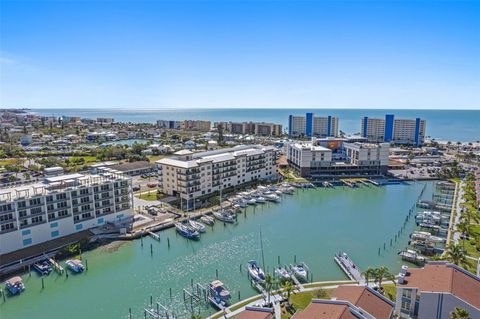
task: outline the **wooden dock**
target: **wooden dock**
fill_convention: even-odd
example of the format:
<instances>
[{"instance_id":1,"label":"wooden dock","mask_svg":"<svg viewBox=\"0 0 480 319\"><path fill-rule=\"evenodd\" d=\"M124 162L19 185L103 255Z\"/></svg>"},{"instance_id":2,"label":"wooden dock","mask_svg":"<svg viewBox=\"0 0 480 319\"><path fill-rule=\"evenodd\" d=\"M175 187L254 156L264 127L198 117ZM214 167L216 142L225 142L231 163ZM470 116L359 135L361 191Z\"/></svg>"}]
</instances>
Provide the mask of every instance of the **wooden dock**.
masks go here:
<instances>
[{"instance_id":1,"label":"wooden dock","mask_svg":"<svg viewBox=\"0 0 480 319\"><path fill-rule=\"evenodd\" d=\"M346 254L342 252L340 252L335 255L334 259L339 266L344 272L350 280L354 280L359 282L363 282L366 280L365 279L362 275L360 270Z\"/></svg>"}]
</instances>

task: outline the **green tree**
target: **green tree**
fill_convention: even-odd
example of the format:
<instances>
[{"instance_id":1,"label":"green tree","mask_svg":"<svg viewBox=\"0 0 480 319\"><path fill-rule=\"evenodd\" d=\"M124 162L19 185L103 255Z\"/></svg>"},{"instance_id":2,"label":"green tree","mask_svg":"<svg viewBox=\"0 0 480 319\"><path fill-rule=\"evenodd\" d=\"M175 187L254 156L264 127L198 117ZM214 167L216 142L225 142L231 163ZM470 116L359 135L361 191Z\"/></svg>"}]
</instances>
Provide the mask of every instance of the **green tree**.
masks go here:
<instances>
[{"instance_id":1,"label":"green tree","mask_svg":"<svg viewBox=\"0 0 480 319\"><path fill-rule=\"evenodd\" d=\"M373 274L375 282L378 284L380 290L383 290L382 285L383 280L389 280L394 281L395 279L394 275L393 275L390 273L388 268L384 266L377 268L374 269Z\"/></svg>"},{"instance_id":2,"label":"green tree","mask_svg":"<svg viewBox=\"0 0 480 319\"><path fill-rule=\"evenodd\" d=\"M452 244L454 245L449 245L446 254L446 259L454 264L459 266L467 264L466 252L464 248L457 244Z\"/></svg>"},{"instance_id":3,"label":"green tree","mask_svg":"<svg viewBox=\"0 0 480 319\"><path fill-rule=\"evenodd\" d=\"M453 312L450 313L450 318L453 319L471 319L470 314L465 309L458 307L456 307Z\"/></svg>"},{"instance_id":4,"label":"green tree","mask_svg":"<svg viewBox=\"0 0 480 319\"><path fill-rule=\"evenodd\" d=\"M287 280L282 283L282 287L287 296L287 302L290 303L290 298L291 294L294 289L294 286L291 280Z\"/></svg>"},{"instance_id":5,"label":"green tree","mask_svg":"<svg viewBox=\"0 0 480 319\"><path fill-rule=\"evenodd\" d=\"M273 276L271 274L267 273L265 276L265 282L264 287L267 293L267 302L270 303L271 292L276 284L277 284L277 282Z\"/></svg>"},{"instance_id":6,"label":"green tree","mask_svg":"<svg viewBox=\"0 0 480 319\"><path fill-rule=\"evenodd\" d=\"M368 269L361 274L365 277L365 278L367 285L369 284L370 280L375 278L375 269L368 267Z\"/></svg>"}]
</instances>

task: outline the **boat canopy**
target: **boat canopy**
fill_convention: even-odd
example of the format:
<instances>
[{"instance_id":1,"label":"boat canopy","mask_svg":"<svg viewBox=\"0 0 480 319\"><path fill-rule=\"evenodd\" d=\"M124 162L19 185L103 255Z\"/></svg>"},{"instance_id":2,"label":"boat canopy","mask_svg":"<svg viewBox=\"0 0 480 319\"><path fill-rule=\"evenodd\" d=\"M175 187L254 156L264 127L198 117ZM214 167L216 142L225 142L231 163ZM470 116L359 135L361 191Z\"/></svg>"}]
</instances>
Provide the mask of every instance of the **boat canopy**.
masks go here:
<instances>
[{"instance_id":1,"label":"boat canopy","mask_svg":"<svg viewBox=\"0 0 480 319\"><path fill-rule=\"evenodd\" d=\"M21 277L17 276L11 278L6 281L6 284L12 285L12 286L22 282L22 281Z\"/></svg>"},{"instance_id":2,"label":"boat canopy","mask_svg":"<svg viewBox=\"0 0 480 319\"><path fill-rule=\"evenodd\" d=\"M224 285L221 281L217 280L216 280L212 282L211 285L213 288L217 288L222 286Z\"/></svg>"}]
</instances>

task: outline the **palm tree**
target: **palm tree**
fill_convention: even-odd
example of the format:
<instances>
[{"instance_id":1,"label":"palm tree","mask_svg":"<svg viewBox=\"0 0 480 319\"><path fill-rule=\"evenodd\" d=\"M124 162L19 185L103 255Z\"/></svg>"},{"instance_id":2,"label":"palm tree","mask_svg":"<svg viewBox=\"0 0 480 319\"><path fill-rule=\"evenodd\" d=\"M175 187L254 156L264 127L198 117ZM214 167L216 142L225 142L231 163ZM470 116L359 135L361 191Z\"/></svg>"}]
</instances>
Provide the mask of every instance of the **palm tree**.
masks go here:
<instances>
[{"instance_id":1,"label":"palm tree","mask_svg":"<svg viewBox=\"0 0 480 319\"><path fill-rule=\"evenodd\" d=\"M469 319L471 318L469 313L464 309L459 307L456 307L453 312L450 313L450 318L453 319Z\"/></svg>"},{"instance_id":2,"label":"palm tree","mask_svg":"<svg viewBox=\"0 0 480 319\"><path fill-rule=\"evenodd\" d=\"M378 284L379 288L382 289L382 283L384 279L395 281L395 276L390 273L388 268L384 266L383 266L375 269L374 270L374 276L375 280Z\"/></svg>"},{"instance_id":3,"label":"palm tree","mask_svg":"<svg viewBox=\"0 0 480 319\"><path fill-rule=\"evenodd\" d=\"M267 293L267 299L268 297L267 303L270 303L270 298L271 292L273 289L273 287L277 282L273 276L270 274L268 272L265 276L265 289Z\"/></svg>"},{"instance_id":4,"label":"palm tree","mask_svg":"<svg viewBox=\"0 0 480 319\"><path fill-rule=\"evenodd\" d=\"M458 244L452 244L454 245L449 245L446 254L447 259L454 264L459 266L467 263L466 253L464 249Z\"/></svg>"},{"instance_id":5,"label":"palm tree","mask_svg":"<svg viewBox=\"0 0 480 319\"><path fill-rule=\"evenodd\" d=\"M287 295L287 302L290 303L290 296L294 288L294 285L293 285L291 280L287 280L283 282L282 287L285 292Z\"/></svg>"},{"instance_id":6,"label":"palm tree","mask_svg":"<svg viewBox=\"0 0 480 319\"><path fill-rule=\"evenodd\" d=\"M375 271L375 269L368 267L368 269L361 274L365 277L365 278L367 286L368 286L370 279L374 279Z\"/></svg>"}]
</instances>

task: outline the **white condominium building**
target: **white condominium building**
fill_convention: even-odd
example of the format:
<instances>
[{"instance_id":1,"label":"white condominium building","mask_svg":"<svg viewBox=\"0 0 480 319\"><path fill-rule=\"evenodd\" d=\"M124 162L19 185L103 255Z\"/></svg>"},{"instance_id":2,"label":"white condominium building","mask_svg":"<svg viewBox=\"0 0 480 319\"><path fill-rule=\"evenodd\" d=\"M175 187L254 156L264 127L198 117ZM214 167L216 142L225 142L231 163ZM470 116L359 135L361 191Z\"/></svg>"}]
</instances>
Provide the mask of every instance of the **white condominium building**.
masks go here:
<instances>
[{"instance_id":1,"label":"white condominium building","mask_svg":"<svg viewBox=\"0 0 480 319\"><path fill-rule=\"evenodd\" d=\"M287 158L289 165L299 173L303 177L332 177L341 175L345 176L362 175L381 175L385 174L388 168L389 143L373 144L356 142L350 143L337 140L325 144L323 140L317 140L313 139L312 142L294 143L288 143L286 151ZM319 143L327 146L320 146Z\"/></svg>"},{"instance_id":2,"label":"white condominium building","mask_svg":"<svg viewBox=\"0 0 480 319\"><path fill-rule=\"evenodd\" d=\"M319 137L333 137L338 135L339 122L337 117L330 116L322 117L315 117L313 113L306 113L306 116L299 116L289 115L289 137L310 137L314 136Z\"/></svg>"},{"instance_id":3,"label":"white condominium building","mask_svg":"<svg viewBox=\"0 0 480 319\"><path fill-rule=\"evenodd\" d=\"M156 162L160 172L160 184L164 193L174 196L178 196L183 200L187 201L211 194L220 190L250 182L277 178L277 152L274 147L258 145L244 145L222 150L194 153L187 150L176 152L174 157L161 159Z\"/></svg>"},{"instance_id":4,"label":"white condominium building","mask_svg":"<svg viewBox=\"0 0 480 319\"><path fill-rule=\"evenodd\" d=\"M46 178L43 182L32 183L14 187L0 189L0 255L59 238L84 230L103 225L108 222L115 222L126 218L132 214L133 196L131 185L131 179L113 170L106 169L98 174L72 174Z\"/></svg>"},{"instance_id":5,"label":"white condominium building","mask_svg":"<svg viewBox=\"0 0 480 319\"><path fill-rule=\"evenodd\" d=\"M229 132L233 134L251 134L263 136L280 136L282 133L282 125L278 124L261 122L233 122L217 122L213 124L217 128L221 125L225 131Z\"/></svg>"},{"instance_id":6,"label":"white condominium building","mask_svg":"<svg viewBox=\"0 0 480 319\"><path fill-rule=\"evenodd\" d=\"M420 118L412 119L395 119L393 115L387 113L385 119L372 118L366 117L362 118L361 135L371 142L388 142L396 144L402 144L420 146L424 143L425 137L425 133L426 121Z\"/></svg>"}]
</instances>

